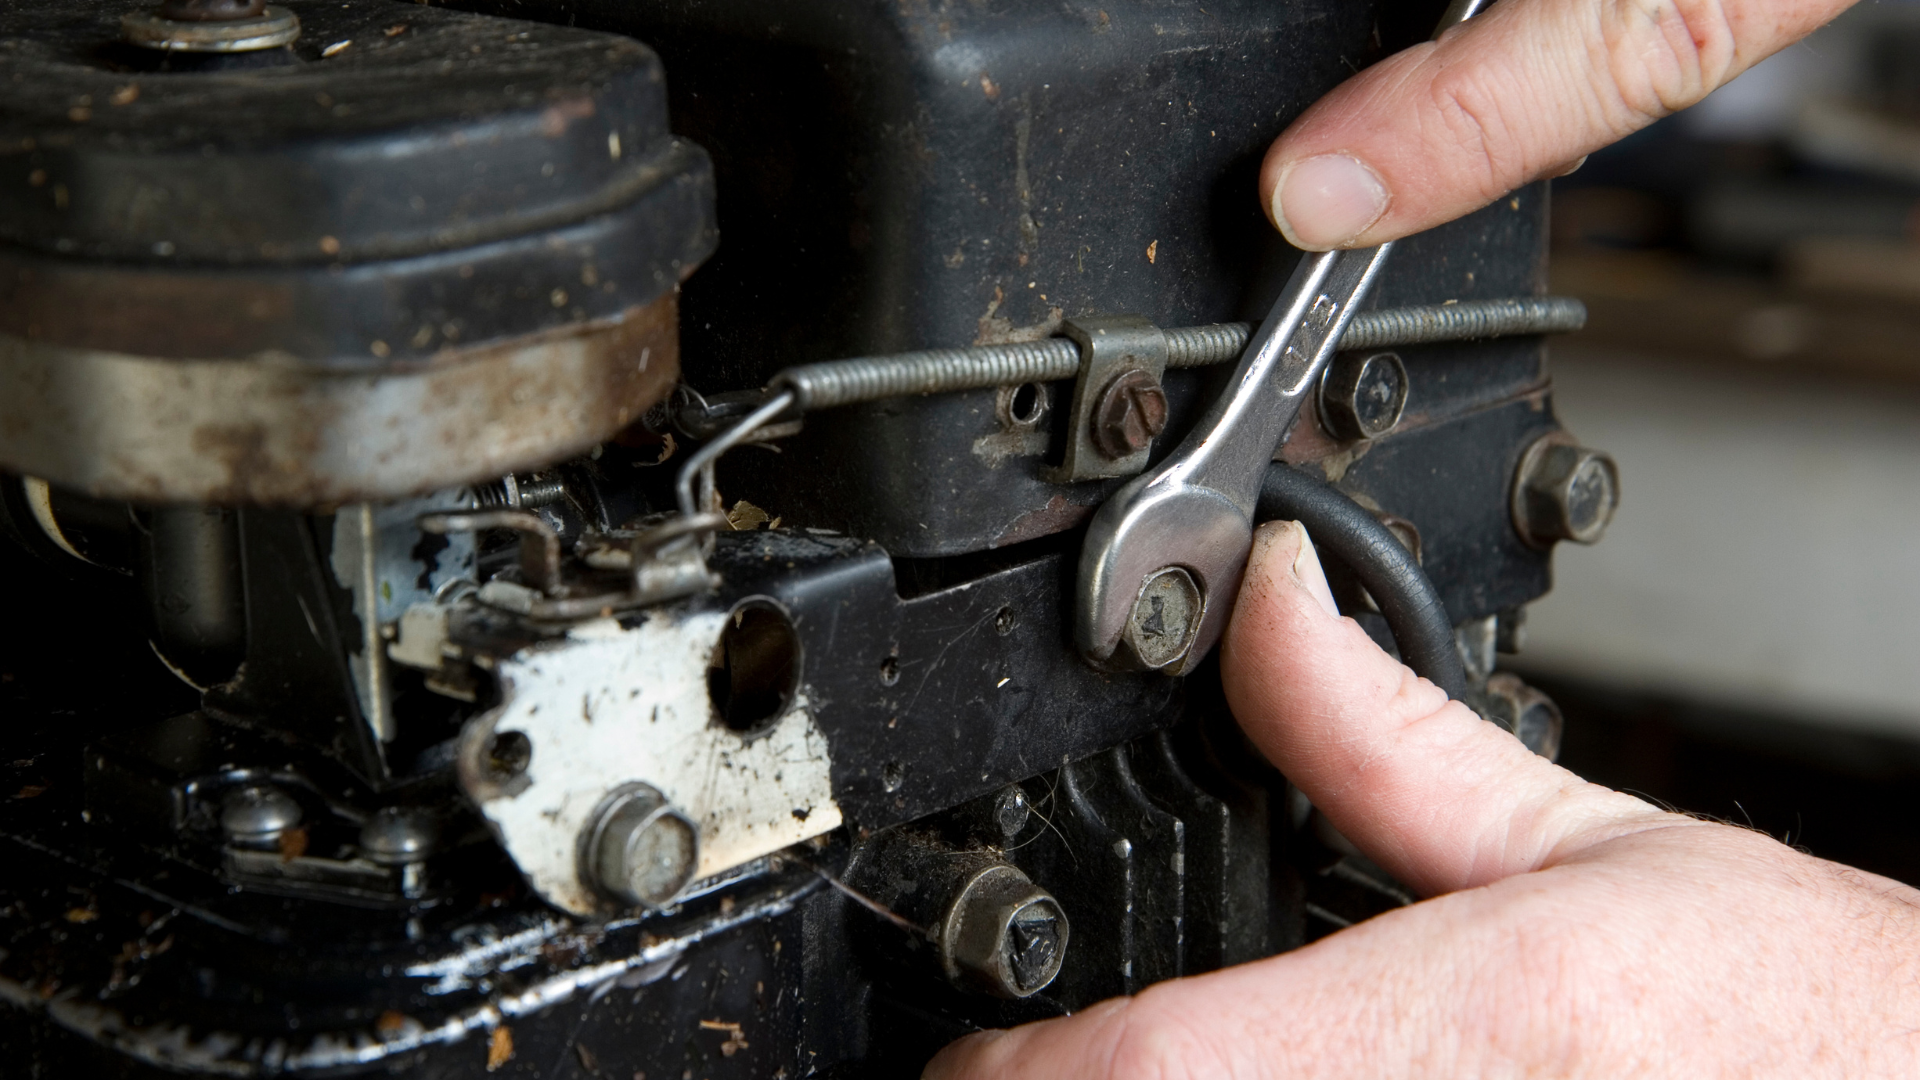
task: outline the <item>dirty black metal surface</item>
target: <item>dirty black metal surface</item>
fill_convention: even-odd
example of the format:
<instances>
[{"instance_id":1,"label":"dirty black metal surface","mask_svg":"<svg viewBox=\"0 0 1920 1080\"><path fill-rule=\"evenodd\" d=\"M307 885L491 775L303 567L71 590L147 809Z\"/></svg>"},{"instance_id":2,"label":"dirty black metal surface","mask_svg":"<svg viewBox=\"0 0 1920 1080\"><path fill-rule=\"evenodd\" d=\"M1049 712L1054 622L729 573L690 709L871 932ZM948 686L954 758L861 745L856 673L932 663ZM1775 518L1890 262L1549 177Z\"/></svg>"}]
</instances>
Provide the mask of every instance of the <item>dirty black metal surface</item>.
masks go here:
<instances>
[{"instance_id":1,"label":"dirty black metal surface","mask_svg":"<svg viewBox=\"0 0 1920 1080\"><path fill-rule=\"evenodd\" d=\"M807 429L777 461L741 458L722 471L723 488L792 512L793 519L873 537L903 554L931 557L1014 543L1079 525L1122 481L1049 482L1073 384L1049 384L1051 439L1026 437L1007 418L1002 394L987 390L846 407L809 416ZM1397 249L1370 304L1380 306L1534 295L1539 289L1545 250L1545 192L1536 186ZM1451 414L1501 401L1541 383L1543 347L1537 338L1402 349L1413 380L1407 415L1400 429L1380 441L1389 444L1404 431ZM1222 370L1171 371L1165 381L1171 407L1167 431L1153 443L1155 463L1175 448L1226 377ZM1231 317L1229 312L1170 310L1163 296L1144 296L1132 301L1164 327ZM696 354L689 353L689 379L705 377ZM920 346L966 344L960 339L916 343ZM846 470L837 463L864 461L862 470ZM1338 452L1332 446L1308 452L1316 456Z\"/></svg>"},{"instance_id":2,"label":"dirty black metal surface","mask_svg":"<svg viewBox=\"0 0 1920 1080\"><path fill-rule=\"evenodd\" d=\"M224 880L167 830L166 806L96 799L137 793L141 782L122 768L157 736L185 746L177 723L130 717L191 702L156 664L128 671L128 681L75 689L76 664L11 633L0 687L9 715L33 717L10 730L9 795L0 831L11 872L0 886L1 1043L44 1076L86 1067L100 1075L323 1073L481 1076L496 1057L505 1076L680 1075L898 1075L963 1031L1056 1014L1148 982L1255 957L1302 939L1298 858L1270 786L1239 744L1212 745L1231 726L1215 700L1188 707L1183 726L1023 779L1033 813L1014 835L982 835L982 813L951 794L932 794L938 773L907 787L951 813L848 802L879 824L906 814L974 849L1009 861L1059 896L1081 930L1056 986L1022 1003L955 992L924 961L925 944L829 886L868 829L799 850L757 875L661 915L592 926L541 906L491 845L474 846L447 888L416 904L341 903ZM289 761L295 750L240 733L190 748L215 770ZM912 616L954 617L958 595L1019 575L1020 567L900 604ZM1096 732L1030 704L1014 711L1050 747ZM843 598L842 624L862 621L860 590L833 591L818 559L812 589ZM971 659L946 662L966 677L982 669L979 653L1022 646L1019 636L995 633ZM931 748L895 750L925 765L956 754L937 731ZM47 629L59 633L81 626L92 609L55 615ZM355 798L353 785L309 767L321 789ZM850 568L888 583L888 563L854 559ZM814 631L825 612L802 605L798 625ZM1020 599L1027 614L1048 604L1013 592L992 599ZM911 632L899 635L903 662L914 658ZM74 587L50 579L29 598ZM85 585L77 594L97 602L113 594ZM783 593L806 605L807 587ZM94 769L104 749L117 763Z\"/></svg>"},{"instance_id":3,"label":"dirty black metal surface","mask_svg":"<svg viewBox=\"0 0 1920 1080\"><path fill-rule=\"evenodd\" d=\"M727 242L685 292L687 379L705 390L756 386L789 363L1048 336L1072 316L1130 312L1167 327L1262 316L1296 258L1261 216L1254 185L1265 147L1301 109L1360 66L1422 37L1441 5L1236 2L1184 8L1151 3L954 5L721 3L695 0L637 6L600 0L474 0L458 5L635 34L666 60L675 128L713 153ZM782 459L723 476L723 487L806 523L871 537L899 555L940 556L1015 543L1080 523L1116 483L1047 484L1045 442L1006 431L991 390L841 409L813 417ZM1546 198L1539 184L1398 250L1374 299L1384 305L1534 295L1543 283ZM1177 423L1155 445L1163 456L1185 431ZM1056 386L1055 414L1064 413L1071 388Z\"/></svg>"},{"instance_id":4,"label":"dirty black metal surface","mask_svg":"<svg viewBox=\"0 0 1920 1080\"><path fill-rule=\"evenodd\" d=\"M805 659L801 679L810 700L824 702L816 721L829 742L835 800L855 826L877 828L919 818L1163 726L1179 715L1179 682L1158 675L1111 675L1062 660L1064 584L1072 580L1073 551L1022 552L1029 557L952 586L902 600L896 591L893 560L872 544L758 531L731 539L716 552L714 564L728 580L719 602L752 595L773 596L791 613Z\"/></svg>"},{"instance_id":5,"label":"dirty black metal surface","mask_svg":"<svg viewBox=\"0 0 1920 1080\"><path fill-rule=\"evenodd\" d=\"M808 415L803 433L726 457L718 483L782 524L720 537L710 557L722 585L685 606L773 598L787 615L845 827L703 884L674 908L592 924L541 903L454 780L455 735L495 700L485 667L392 670L395 739L381 743L362 716L351 661L369 638L329 562L330 516L244 509L232 519L245 630L206 638L207 669L242 661L238 676L201 695L163 668L147 639L180 634L153 610L186 594L72 560L42 530L17 478L0 487L0 542L22 571L0 639L0 1047L25 1075L341 1075L715 1078L911 1076L951 1037L1082 1008L1105 997L1287 950L1411 898L1343 844L1236 731L1210 660L1186 680L1093 672L1076 657L1064 624L1082 522L1117 481L1059 485L1044 478L1072 385L1042 387L1052 415L1012 422L1013 388L892 401ZM0 330L167 356L242 355L268 346L357 367L380 339L403 364L450 345L592 319L672 289L714 246L714 191L727 240L682 294L685 378L700 391L749 388L798 361L1050 335L1067 316L1126 312L1172 326L1260 316L1295 258L1261 218L1252 189L1261 153L1292 116L1354 69L1425 37L1441 4L1340 2L807 4L762 0L462 0L514 23L410 3L293 1L306 35L285 54L233 64L162 64L108 43L118 6L0 7L0 69L24 76L0 106ZM1402 424L1373 443L1333 440L1308 416L1284 453L1406 529L1455 622L1515 609L1547 589L1549 558L1513 535L1507 491L1521 449L1555 425L1537 338L1404 348L1410 394ZM1016 868L1057 899L1073 928L1058 978L1018 1002L959 990L940 975L930 917L946 903L925 851ZM1534 295L1542 286L1547 191L1540 184L1400 247L1371 302L1379 306ZM669 505L673 444L634 433L558 470L566 497L540 511L568 540ZM299 835L237 864L213 827L221 793L261 781L295 792L307 813ZM354 856L358 824L380 807L430 808L446 838L413 885ZM54 513L83 551L147 574L154 519L55 492ZM1170 372L1167 453L1220 386L1218 369ZM565 642L568 628L495 615L524 644ZM512 567L512 538L487 540L478 576ZM139 317L100 321L74 299L104 295ZM1331 567L1343 606L1367 622L1366 601ZM1015 792L1032 811L1002 832L997 808Z\"/></svg>"}]
</instances>

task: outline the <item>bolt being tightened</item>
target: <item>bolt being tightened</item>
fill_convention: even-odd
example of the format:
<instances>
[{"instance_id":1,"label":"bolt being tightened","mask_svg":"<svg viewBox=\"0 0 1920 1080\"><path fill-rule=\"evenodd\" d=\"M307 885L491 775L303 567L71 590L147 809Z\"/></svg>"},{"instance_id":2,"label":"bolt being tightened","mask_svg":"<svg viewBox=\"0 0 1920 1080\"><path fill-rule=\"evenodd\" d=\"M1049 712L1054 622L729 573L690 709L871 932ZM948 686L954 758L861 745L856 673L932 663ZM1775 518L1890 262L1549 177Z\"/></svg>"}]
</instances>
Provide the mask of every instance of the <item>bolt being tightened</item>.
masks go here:
<instances>
[{"instance_id":1,"label":"bolt being tightened","mask_svg":"<svg viewBox=\"0 0 1920 1080\"><path fill-rule=\"evenodd\" d=\"M1186 675L1223 632L1251 545L1253 513L1265 471L1297 422L1300 409L1335 353L1349 347L1348 331L1360 322L1359 308L1393 248L1386 245L1304 254L1257 333L1251 338L1226 389L1172 455L1113 494L1092 517L1083 544L1074 597L1075 643L1088 662L1102 668L1144 668ZM1191 581L1198 598L1181 652L1157 663L1141 656L1135 643L1151 620L1163 624L1171 599L1166 582ZM1471 16L1485 0L1453 0L1434 35ZM1444 323L1452 319L1444 310L1405 317L1415 326Z\"/></svg>"}]
</instances>

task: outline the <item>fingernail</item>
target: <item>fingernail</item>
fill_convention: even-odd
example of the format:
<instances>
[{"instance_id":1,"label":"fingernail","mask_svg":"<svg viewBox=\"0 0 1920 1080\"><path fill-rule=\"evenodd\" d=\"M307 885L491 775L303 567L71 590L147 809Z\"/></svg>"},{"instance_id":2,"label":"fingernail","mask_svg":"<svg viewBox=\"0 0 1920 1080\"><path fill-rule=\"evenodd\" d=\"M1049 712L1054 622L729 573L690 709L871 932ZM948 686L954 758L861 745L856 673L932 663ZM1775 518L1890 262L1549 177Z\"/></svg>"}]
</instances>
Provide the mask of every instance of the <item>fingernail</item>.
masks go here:
<instances>
[{"instance_id":1,"label":"fingernail","mask_svg":"<svg viewBox=\"0 0 1920 1080\"><path fill-rule=\"evenodd\" d=\"M1271 214L1288 241L1308 250L1324 250L1347 245L1383 216L1389 204L1389 193L1379 178L1366 164L1346 154L1327 154L1298 161L1288 168L1274 194Z\"/></svg>"},{"instance_id":2,"label":"fingernail","mask_svg":"<svg viewBox=\"0 0 1920 1080\"><path fill-rule=\"evenodd\" d=\"M1549 170L1542 178L1551 179L1568 176L1580 169L1589 160L1586 154L1578 158Z\"/></svg>"},{"instance_id":3,"label":"fingernail","mask_svg":"<svg viewBox=\"0 0 1920 1080\"><path fill-rule=\"evenodd\" d=\"M1291 527L1298 531L1298 547L1291 569L1294 579L1311 595L1328 614L1336 616L1340 614L1315 548L1303 525L1295 523Z\"/></svg>"}]
</instances>

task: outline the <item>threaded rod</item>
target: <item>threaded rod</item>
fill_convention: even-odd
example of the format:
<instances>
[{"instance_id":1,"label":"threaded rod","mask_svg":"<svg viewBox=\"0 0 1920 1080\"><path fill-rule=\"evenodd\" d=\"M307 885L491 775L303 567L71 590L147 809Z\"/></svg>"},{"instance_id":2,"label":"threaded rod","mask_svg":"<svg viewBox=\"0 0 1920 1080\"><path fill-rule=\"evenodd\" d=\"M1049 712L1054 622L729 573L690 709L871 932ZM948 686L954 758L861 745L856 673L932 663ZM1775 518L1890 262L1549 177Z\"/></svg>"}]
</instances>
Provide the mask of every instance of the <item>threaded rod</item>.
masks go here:
<instances>
[{"instance_id":1,"label":"threaded rod","mask_svg":"<svg viewBox=\"0 0 1920 1080\"><path fill-rule=\"evenodd\" d=\"M1070 378L1080 369L1077 347L1066 339L1054 338L1043 341L912 352L799 365L782 371L770 384L774 389L792 389L801 411L907 396ZM1424 305L1357 313L1341 341L1342 349L1365 349L1511 336L1571 332L1582 328L1587 317L1583 303L1570 297L1544 297ZM1238 359L1253 330L1251 323L1225 323L1166 330L1169 368L1209 366Z\"/></svg>"}]
</instances>

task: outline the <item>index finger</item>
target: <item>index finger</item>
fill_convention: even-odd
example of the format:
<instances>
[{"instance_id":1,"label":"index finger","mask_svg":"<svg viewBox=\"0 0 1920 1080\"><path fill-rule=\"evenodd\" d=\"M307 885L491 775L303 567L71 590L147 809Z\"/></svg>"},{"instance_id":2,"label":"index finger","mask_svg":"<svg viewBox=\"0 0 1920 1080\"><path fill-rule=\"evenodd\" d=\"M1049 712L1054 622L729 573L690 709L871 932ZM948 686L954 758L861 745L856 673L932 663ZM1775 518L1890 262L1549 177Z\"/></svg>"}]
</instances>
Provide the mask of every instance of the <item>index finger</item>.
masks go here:
<instances>
[{"instance_id":1,"label":"index finger","mask_svg":"<svg viewBox=\"0 0 1920 1080\"><path fill-rule=\"evenodd\" d=\"M1311 250L1373 245L1419 232L1463 215L1534 179L1567 171L1568 164L1702 98L1760 60L1813 31L1850 5L1853 0L1504 0L1432 42L1396 54L1351 78L1301 115L1273 145L1263 164L1259 192L1270 217L1293 245Z\"/></svg>"}]
</instances>

